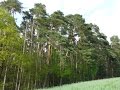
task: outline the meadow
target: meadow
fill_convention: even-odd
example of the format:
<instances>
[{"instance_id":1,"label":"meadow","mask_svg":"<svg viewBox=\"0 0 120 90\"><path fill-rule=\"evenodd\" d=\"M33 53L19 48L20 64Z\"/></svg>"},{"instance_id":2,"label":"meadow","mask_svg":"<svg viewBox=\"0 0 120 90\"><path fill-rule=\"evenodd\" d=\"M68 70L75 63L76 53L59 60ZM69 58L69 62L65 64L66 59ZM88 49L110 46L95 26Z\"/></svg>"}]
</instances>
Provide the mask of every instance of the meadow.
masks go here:
<instances>
[{"instance_id":1,"label":"meadow","mask_svg":"<svg viewBox=\"0 0 120 90\"><path fill-rule=\"evenodd\" d=\"M109 78L111 79L96 80L84 82L74 83L66 85L54 87L53 88L39 89L37 90L120 90L120 78Z\"/></svg>"}]
</instances>

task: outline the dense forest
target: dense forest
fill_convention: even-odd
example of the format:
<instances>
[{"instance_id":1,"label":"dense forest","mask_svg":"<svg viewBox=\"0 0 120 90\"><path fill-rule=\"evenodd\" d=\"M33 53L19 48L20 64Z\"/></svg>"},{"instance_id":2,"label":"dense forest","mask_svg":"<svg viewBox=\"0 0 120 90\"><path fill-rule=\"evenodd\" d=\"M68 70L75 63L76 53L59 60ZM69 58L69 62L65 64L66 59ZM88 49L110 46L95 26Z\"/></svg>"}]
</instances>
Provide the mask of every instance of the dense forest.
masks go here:
<instances>
[{"instance_id":1,"label":"dense forest","mask_svg":"<svg viewBox=\"0 0 120 90\"><path fill-rule=\"evenodd\" d=\"M86 23L84 18L79 14L74 14L64 15L64 13L58 10L49 15L46 11L46 6L41 3L36 3L33 8L29 9L28 11L24 11L24 7L22 7L22 3L17 0L5 0L2 2L0 2L0 90L31 90L39 88L58 86L66 84L85 81L105 78L116 77L120 76L120 40L118 36L112 36L109 43L106 36L102 33L100 31L98 26L94 24L90 23ZM16 13L21 13L23 19L20 26L17 25L15 17Z\"/></svg>"}]
</instances>

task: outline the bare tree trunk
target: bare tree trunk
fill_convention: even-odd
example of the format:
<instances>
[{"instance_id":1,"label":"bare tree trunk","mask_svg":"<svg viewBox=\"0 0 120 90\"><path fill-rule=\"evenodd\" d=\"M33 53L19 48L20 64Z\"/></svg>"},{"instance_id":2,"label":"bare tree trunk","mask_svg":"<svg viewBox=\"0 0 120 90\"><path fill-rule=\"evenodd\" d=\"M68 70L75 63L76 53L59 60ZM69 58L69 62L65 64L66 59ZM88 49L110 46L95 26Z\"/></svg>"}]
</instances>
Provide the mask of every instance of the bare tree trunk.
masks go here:
<instances>
[{"instance_id":1,"label":"bare tree trunk","mask_svg":"<svg viewBox=\"0 0 120 90\"><path fill-rule=\"evenodd\" d=\"M48 42L48 50L47 61L47 65L49 65L50 61L50 53L51 55L50 51L51 45L50 47L50 42Z\"/></svg>"},{"instance_id":2,"label":"bare tree trunk","mask_svg":"<svg viewBox=\"0 0 120 90\"><path fill-rule=\"evenodd\" d=\"M27 21L26 23L26 28L24 32L25 36L24 34L24 40L23 51L23 55L25 52L26 43L27 31Z\"/></svg>"},{"instance_id":3,"label":"bare tree trunk","mask_svg":"<svg viewBox=\"0 0 120 90\"><path fill-rule=\"evenodd\" d=\"M28 81L27 90L29 90L30 86L30 72L29 75Z\"/></svg>"},{"instance_id":4,"label":"bare tree trunk","mask_svg":"<svg viewBox=\"0 0 120 90\"><path fill-rule=\"evenodd\" d=\"M19 74L19 68L18 66L17 75L16 81L15 90L17 90L18 86L18 82Z\"/></svg>"},{"instance_id":5,"label":"bare tree trunk","mask_svg":"<svg viewBox=\"0 0 120 90\"><path fill-rule=\"evenodd\" d=\"M60 87L62 84L62 76L60 79Z\"/></svg>"},{"instance_id":6,"label":"bare tree trunk","mask_svg":"<svg viewBox=\"0 0 120 90\"><path fill-rule=\"evenodd\" d=\"M2 85L3 89L1 90L5 90L6 79L8 67L6 65L5 71L4 80L3 83L3 87Z\"/></svg>"},{"instance_id":7,"label":"bare tree trunk","mask_svg":"<svg viewBox=\"0 0 120 90\"><path fill-rule=\"evenodd\" d=\"M23 70L21 66L20 76L18 85L18 89L16 90L20 90L20 87L22 78L22 74Z\"/></svg>"},{"instance_id":8,"label":"bare tree trunk","mask_svg":"<svg viewBox=\"0 0 120 90\"><path fill-rule=\"evenodd\" d=\"M30 47L30 52L32 55L33 43L33 38L34 26L34 19L31 26L31 34Z\"/></svg>"},{"instance_id":9,"label":"bare tree trunk","mask_svg":"<svg viewBox=\"0 0 120 90\"><path fill-rule=\"evenodd\" d=\"M43 88L46 86L48 74L46 74L45 79L43 84Z\"/></svg>"},{"instance_id":10,"label":"bare tree trunk","mask_svg":"<svg viewBox=\"0 0 120 90\"><path fill-rule=\"evenodd\" d=\"M0 67L0 79L1 79L3 71L4 71L4 64L3 66L4 62L3 61Z\"/></svg>"},{"instance_id":11,"label":"bare tree trunk","mask_svg":"<svg viewBox=\"0 0 120 90\"><path fill-rule=\"evenodd\" d=\"M36 88L37 78L38 73L36 72L38 71L37 68L38 67L37 64L38 63L36 58L36 67L35 78L34 88Z\"/></svg>"},{"instance_id":12,"label":"bare tree trunk","mask_svg":"<svg viewBox=\"0 0 120 90\"><path fill-rule=\"evenodd\" d=\"M59 83L61 87L62 83L62 66L63 62L61 58L62 54L61 56L61 51L62 49L60 45L60 63L59 61L60 65L60 82Z\"/></svg>"},{"instance_id":13,"label":"bare tree trunk","mask_svg":"<svg viewBox=\"0 0 120 90\"><path fill-rule=\"evenodd\" d=\"M76 69L75 73L77 73L74 75L78 75L77 74L78 65L77 56L77 51L76 53L76 60L75 65ZM77 82L77 76L76 76L75 80L76 78L75 82Z\"/></svg>"},{"instance_id":14,"label":"bare tree trunk","mask_svg":"<svg viewBox=\"0 0 120 90\"><path fill-rule=\"evenodd\" d=\"M37 81L38 71L38 63L39 55L39 51L40 45L38 41L37 43L37 53L36 66L36 72L35 79L34 88L36 88ZM37 30L37 41L39 38L39 32ZM40 65L40 67L41 67L41 66Z\"/></svg>"}]
</instances>

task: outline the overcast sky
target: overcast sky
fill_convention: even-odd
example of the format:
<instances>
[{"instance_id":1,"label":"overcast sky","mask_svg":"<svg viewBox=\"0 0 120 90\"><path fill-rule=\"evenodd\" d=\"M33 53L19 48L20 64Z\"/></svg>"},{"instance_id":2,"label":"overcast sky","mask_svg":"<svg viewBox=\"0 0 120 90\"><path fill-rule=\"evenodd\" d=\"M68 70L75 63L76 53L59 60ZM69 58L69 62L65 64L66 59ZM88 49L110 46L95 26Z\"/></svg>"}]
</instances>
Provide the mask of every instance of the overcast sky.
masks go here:
<instances>
[{"instance_id":1,"label":"overcast sky","mask_svg":"<svg viewBox=\"0 0 120 90\"><path fill-rule=\"evenodd\" d=\"M104 33L104 34L109 37L108 38L112 36L113 35L118 35L120 38L120 25L119 27L120 19L120 0L18 0L23 3L23 7L25 7L25 9L28 9L33 7L34 5L34 3L42 3L46 5L47 12L50 14L57 10L61 10L65 15L69 14L73 14L77 13L83 15L83 16L85 19L87 23L91 23L96 24L100 27L100 31ZM20 20L19 18L18 20Z\"/></svg>"}]
</instances>

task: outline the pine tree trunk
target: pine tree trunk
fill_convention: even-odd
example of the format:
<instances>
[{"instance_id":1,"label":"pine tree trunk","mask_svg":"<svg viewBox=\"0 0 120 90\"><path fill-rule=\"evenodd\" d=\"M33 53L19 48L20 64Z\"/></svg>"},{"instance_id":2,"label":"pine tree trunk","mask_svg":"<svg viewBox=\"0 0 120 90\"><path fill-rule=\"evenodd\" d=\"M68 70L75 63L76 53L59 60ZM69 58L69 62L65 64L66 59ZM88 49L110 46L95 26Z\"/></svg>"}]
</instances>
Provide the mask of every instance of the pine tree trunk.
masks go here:
<instances>
[{"instance_id":1,"label":"pine tree trunk","mask_svg":"<svg viewBox=\"0 0 120 90\"><path fill-rule=\"evenodd\" d=\"M31 41L30 46L30 52L32 55L33 43L33 38L34 26L34 19L31 26L31 39L30 43Z\"/></svg>"},{"instance_id":2,"label":"pine tree trunk","mask_svg":"<svg viewBox=\"0 0 120 90\"><path fill-rule=\"evenodd\" d=\"M49 65L50 59L50 51L51 45L50 47L50 42L48 42L48 50L47 61L47 65Z\"/></svg>"},{"instance_id":3,"label":"pine tree trunk","mask_svg":"<svg viewBox=\"0 0 120 90\"><path fill-rule=\"evenodd\" d=\"M23 55L25 52L26 43L27 31L26 33L27 29L27 21L26 23L26 28L24 32L25 36L24 34L24 40L23 51Z\"/></svg>"}]
</instances>

